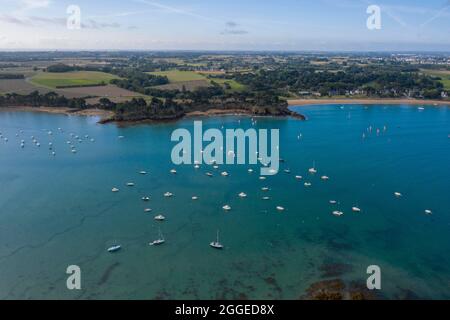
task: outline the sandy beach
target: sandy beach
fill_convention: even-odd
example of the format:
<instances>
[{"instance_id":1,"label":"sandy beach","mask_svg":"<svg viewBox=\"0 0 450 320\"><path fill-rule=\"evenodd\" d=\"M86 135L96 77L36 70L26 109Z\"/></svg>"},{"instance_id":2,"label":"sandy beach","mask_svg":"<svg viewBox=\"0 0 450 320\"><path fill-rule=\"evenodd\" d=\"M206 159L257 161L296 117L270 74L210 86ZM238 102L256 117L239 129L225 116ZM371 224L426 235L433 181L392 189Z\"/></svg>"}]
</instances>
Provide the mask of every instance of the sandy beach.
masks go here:
<instances>
[{"instance_id":1,"label":"sandy beach","mask_svg":"<svg viewBox=\"0 0 450 320\"><path fill-rule=\"evenodd\" d=\"M215 116L220 115L224 116L229 115L251 115L251 112L246 110L234 109L211 109L207 111L197 111L191 112L186 114L187 117L208 116Z\"/></svg>"},{"instance_id":2,"label":"sandy beach","mask_svg":"<svg viewBox=\"0 0 450 320\"><path fill-rule=\"evenodd\" d=\"M425 105L443 105L450 106L450 101L432 100L403 99L293 99L288 101L289 106L319 105L330 104L341 104L345 105L354 104L358 104L375 105L379 104L384 105L394 104Z\"/></svg>"}]
</instances>

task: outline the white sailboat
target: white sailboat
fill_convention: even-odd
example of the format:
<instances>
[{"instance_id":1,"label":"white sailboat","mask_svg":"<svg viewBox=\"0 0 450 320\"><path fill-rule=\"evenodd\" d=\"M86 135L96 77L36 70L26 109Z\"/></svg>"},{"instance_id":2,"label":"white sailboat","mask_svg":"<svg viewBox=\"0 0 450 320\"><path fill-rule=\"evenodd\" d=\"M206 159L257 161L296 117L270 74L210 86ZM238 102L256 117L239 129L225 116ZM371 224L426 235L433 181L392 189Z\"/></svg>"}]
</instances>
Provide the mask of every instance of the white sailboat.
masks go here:
<instances>
[{"instance_id":1,"label":"white sailboat","mask_svg":"<svg viewBox=\"0 0 450 320\"><path fill-rule=\"evenodd\" d=\"M313 167L308 170L309 172L309 173L313 174L317 173L317 171L315 167L315 160L313 163Z\"/></svg>"},{"instance_id":2,"label":"white sailboat","mask_svg":"<svg viewBox=\"0 0 450 320\"><path fill-rule=\"evenodd\" d=\"M336 216L342 216L344 213L341 211L333 211L333 213L332 214Z\"/></svg>"},{"instance_id":3,"label":"white sailboat","mask_svg":"<svg viewBox=\"0 0 450 320\"><path fill-rule=\"evenodd\" d=\"M112 246L106 250L110 253L114 253L120 251L122 247L120 246L122 245L116 245Z\"/></svg>"},{"instance_id":4,"label":"white sailboat","mask_svg":"<svg viewBox=\"0 0 450 320\"><path fill-rule=\"evenodd\" d=\"M216 241L211 242L210 245L211 247L215 249L221 250L225 247L220 243L219 238L219 229L217 232L217 237Z\"/></svg>"},{"instance_id":5,"label":"white sailboat","mask_svg":"<svg viewBox=\"0 0 450 320\"><path fill-rule=\"evenodd\" d=\"M166 217L165 219L165 216L161 215L158 215L154 217L154 220L159 221L165 221Z\"/></svg>"},{"instance_id":6,"label":"white sailboat","mask_svg":"<svg viewBox=\"0 0 450 320\"><path fill-rule=\"evenodd\" d=\"M165 239L161 231L161 229L159 229L159 238L149 243L150 246L156 246L161 245L165 243Z\"/></svg>"}]
</instances>

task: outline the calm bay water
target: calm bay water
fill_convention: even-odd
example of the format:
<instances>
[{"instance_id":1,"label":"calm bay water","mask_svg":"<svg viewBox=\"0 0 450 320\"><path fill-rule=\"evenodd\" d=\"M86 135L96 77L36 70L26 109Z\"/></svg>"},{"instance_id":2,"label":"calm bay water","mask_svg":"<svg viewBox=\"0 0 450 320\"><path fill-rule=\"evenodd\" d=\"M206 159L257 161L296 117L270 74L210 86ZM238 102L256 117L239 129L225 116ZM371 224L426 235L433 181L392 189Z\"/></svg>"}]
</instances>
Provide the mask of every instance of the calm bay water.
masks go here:
<instances>
[{"instance_id":1,"label":"calm bay water","mask_svg":"<svg viewBox=\"0 0 450 320\"><path fill-rule=\"evenodd\" d=\"M253 174L246 172L251 166L223 166L218 170L204 166L197 171L191 166L177 167L178 175L172 175L170 134L177 127L193 128L193 118L169 124L145 125L120 128L115 125L98 125L95 118L16 112L0 112L0 133L9 140L0 142L0 299L108 299L198 299L234 298L267 299L295 299L303 296L310 285L321 280L339 278L365 285L368 265L380 265L382 272L382 296L388 298L450 298L450 203L448 198L450 187L450 109L446 107L427 107L423 112L412 106L331 106L298 107L310 120L258 118L257 128L280 128L280 154L287 161L280 167L291 170L290 174L283 172L264 181L259 180L259 168L255 165ZM251 119L244 117L202 118L204 128L252 128ZM66 267L77 264L82 269L82 291L69 291L66 287ZM162 247L149 247L148 243L157 238L159 226L168 242ZM225 251L215 251L209 248L219 228L222 240ZM105 249L118 242L124 249L116 254L109 254ZM262 187L270 187L270 201L262 201ZM164 214L167 219L163 224L153 221L154 214ZM319 173L313 176L307 172L314 160ZM67 140L73 141L78 153L72 155ZM221 207L230 204L233 210L226 214ZM353 205L362 208L362 213L350 212ZM57 156L52 156L47 145L52 143ZM341 217L332 216L332 210L344 211ZM143 203L140 197L151 195L151 202ZM31 135L41 143L41 148L33 145ZM249 194L245 200L237 196L241 191ZM82 137L82 143L77 142L69 133ZM276 212L276 206L286 207L285 213ZM164 192L173 192L174 198L164 198ZM396 190L404 195L399 200L393 196ZM329 182L320 181L321 175L330 176ZM216 173L212 179L204 175L208 171ZM219 176L224 169L230 173L229 177ZM340 201L336 207L329 204L331 199ZM434 211L432 217L423 213L427 209ZM303 175L304 181L295 180L295 175ZM304 186L305 180L313 183L309 189ZM146 207L154 209L151 214L143 212ZM126 187L126 182L134 182L136 187ZM111 193L113 187L121 188L119 193ZM147 170L149 175L138 175L141 170ZM198 201L190 200L193 195L200 196ZM370 125L374 128L371 134L366 131ZM19 148L23 138L26 147Z\"/></svg>"}]
</instances>

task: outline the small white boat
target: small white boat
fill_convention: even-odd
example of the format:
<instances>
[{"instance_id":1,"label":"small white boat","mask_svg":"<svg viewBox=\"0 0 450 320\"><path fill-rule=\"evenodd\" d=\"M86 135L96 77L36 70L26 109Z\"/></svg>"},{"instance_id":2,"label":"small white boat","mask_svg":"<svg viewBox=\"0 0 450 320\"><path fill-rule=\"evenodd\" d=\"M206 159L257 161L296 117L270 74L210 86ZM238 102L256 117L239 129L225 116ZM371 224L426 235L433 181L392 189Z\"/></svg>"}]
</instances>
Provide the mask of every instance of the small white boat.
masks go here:
<instances>
[{"instance_id":1,"label":"small white boat","mask_svg":"<svg viewBox=\"0 0 450 320\"><path fill-rule=\"evenodd\" d=\"M173 169L169 171L171 172L169 173L173 174L177 174L177 171L174 169Z\"/></svg>"},{"instance_id":2,"label":"small white boat","mask_svg":"<svg viewBox=\"0 0 450 320\"><path fill-rule=\"evenodd\" d=\"M291 170L289 169L285 169L284 172L288 174L292 173L291 172ZM274 171L276 171L275 169Z\"/></svg>"},{"instance_id":3,"label":"small white boat","mask_svg":"<svg viewBox=\"0 0 450 320\"><path fill-rule=\"evenodd\" d=\"M326 181L330 179L329 177L324 175L324 176L321 177L322 180Z\"/></svg>"},{"instance_id":4,"label":"small white boat","mask_svg":"<svg viewBox=\"0 0 450 320\"><path fill-rule=\"evenodd\" d=\"M261 188L262 191L266 192L270 190L268 187L265 187Z\"/></svg>"},{"instance_id":5,"label":"small white boat","mask_svg":"<svg viewBox=\"0 0 450 320\"><path fill-rule=\"evenodd\" d=\"M313 174L317 173L317 171L315 167L315 161L313 164L313 165L314 166L307 171L311 174Z\"/></svg>"},{"instance_id":6,"label":"small white boat","mask_svg":"<svg viewBox=\"0 0 450 320\"><path fill-rule=\"evenodd\" d=\"M278 206L276 207L277 211L281 211L279 212L285 211L285 208L281 206Z\"/></svg>"},{"instance_id":7,"label":"small white boat","mask_svg":"<svg viewBox=\"0 0 450 320\"><path fill-rule=\"evenodd\" d=\"M159 237L158 239L153 241L148 244L151 246L156 246L161 245L165 243L165 240L163 235L160 229L159 230Z\"/></svg>"},{"instance_id":8,"label":"small white boat","mask_svg":"<svg viewBox=\"0 0 450 320\"><path fill-rule=\"evenodd\" d=\"M403 196L402 195L400 192L396 192L394 193L395 197L399 198Z\"/></svg>"},{"instance_id":9,"label":"small white boat","mask_svg":"<svg viewBox=\"0 0 450 320\"><path fill-rule=\"evenodd\" d=\"M213 177L213 174L208 172L205 174L209 177Z\"/></svg>"},{"instance_id":10,"label":"small white boat","mask_svg":"<svg viewBox=\"0 0 450 320\"><path fill-rule=\"evenodd\" d=\"M148 173L145 171L140 171L139 173L142 175L146 175Z\"/></svg>"},{"instance_id":11,"label":"small white boat","mask_svg":"<svg viewBox=\"0 0 450 320\"><path fill-rule=\"evenodd\" d=\"M122 136L118 136L118 139L124 139L126 137ZM76 138L77 138L77 137L76 136Z\"/></svg>"},{"instance_id":12,"label":"small white boat","mask_svg":"<svg viewBox=\"0 0 450 320\"><path fill-rule=\"evenodd\" d=\"M159 221L165 221L166 217L165 219L165 216L161 215L158 215L154 217L154 220Z\"/></svg>"},{"instance_id":13,"label":"small white boat","mask_svg":"<svg viewBox=\"0 0 450 320\"><path fill-rule=\"evenodd\" d=\"M333 213L332 214L336 216L342 216L344 213L341 211L333 211Z\"/></svg>"},{"instance_id":14,"label":"small white boat","mask_svg":"<svg viewBox=\"0 0 450 320\"><path fill-rule=\"evenodd\" d=\"M215 249L221 250L225 247L220 243L219 238L219 231L217 231L217 236L216 241L211 242L210 245L211 247Z\"/></svg>"},{"instance_id":15,"label":"small white boat","mask_svg":"<svg viewBox=\"0 0 450 320\"><path fill-rule=\"evenodd\" d=\"M270 197L266 196L261 198L263 199L262 200L266 201L270 200Z\"/></svg>"},{"instance_id":16,"label":"small white boat","mask_svg":"<svg viewBox=\"0 0 450 320\"><path fill-rule=\"evenodd\" d=\"M72 149L71 151L72 153L76 153L77 152L76 149Z\"/></svg>"},{"instance_id":17,"label":"small white boat","mask_svg":"<svg viewBox=\"0 0 450 320\"><path fill-rule=\"evenodd\" d=\"M55 156L56 156L56 154L53 150L52 155Z\"/></svg>"},{"instance_id":18,"label":"small white boat","mask_svg":"<svg viewBox=\"0 0 450 320\"><path fill-rule=\"evenodd\" d=\"M305 187L309 187L313 185L312 184L308 182L305 182L304 185Z\"/></svg>"},{"instance_id":19,"label":"small white boat","mask_svg":"<svg viewBox=\"0 0 450 320\"><path fill-rule=\"evenodd\" d=\"M144 212L148 213L152 212L152 209L148 208L147 208L143 210L145 211Z\"/></svg>"},{"instance_id":20,"label":"small white boat","mask_svg":"<svg viewBox=\"0 0 450 320\"><path fill-rule=\"evenodd\" d=\"M434 214L432 212L432 210L427 209L426 211L425 209L425 214L430 215Z\"/></svg>"},{"instance_id":21,"label":"small white boat","mask_svg":"<svg viewBox=\"0 0 450 320\"><path fill-rule=\"evenodd\" d=\"M119 189L117 188L112 188L112 192L117 193L115 192L119 192Z\"/></svg>"},{"instance_id":22,"label":"small white boat","mask_svg":"<svg viewBox=\"0 0 450 320\"><path fill-rule=\"evenodd\" d=\"M227 211L231 211L232 208L230 207L232 206L226 205L222 207L223 209L223 210Z\"/></svg>"},{"instance_id":23,"label":"small white boat","mask_svg":"<svg viewBox=\"0 0 450 320\"><path fill-rule=\"evenodd\" d=\"M258 180L264 180L268 179L264 176L262 176L258 178L260 179Z\"/></svg>"},{"instance_id":24,"label":"small white boat","mask_svg":"<svg viewBox=\"0 0 450 320\"><path fill-rule=\"evenodd\" d=\"M296 178L294 179L301 180L303 179L303 177L298 175L294 177Z\"/></svg>"},{"instance_id":25,"label":"small white boat","mask_svg":"<svg viewBox=\"0 0 450 320\"><path fill-rule=\"evenodd\" d=\"M142 197L142 199L141 197L142 201L148 202L149 200L150 202L150 197Z\"/></svg>"},{"instance_id":26,"label":"small white boat","mask_svg":"<svg viewBox=\"0 0 450 320\"><path fill-rule=\"evenodd\" d=\"M248 169L248 173L253 173L253 169Z\"/></svg>"},{"instance_id":27,"label":"small white boat","mask_svg":"<svg viewBox=\"0 0 450 320\"><path fill-rule=\"evenodd\" d=\"M333 205L337 204L337 201L335 200L330 200L329 203Z\"/></svg>"},{"instance_id":28,"label":"small white boat","mask_svg":"<svg viewBox=\"0 0 450 320\"><path fill-rule=\"evenodd\" d=\"M418 107L418 110L422 111L426 109L423 107Z\"/></svg>"},{"instance_id":29,"label":"small white boat","mask_svg":"<svg viewBox=\"0 0 450 320\"><path fill-rule=\"evenodd\" d=\"M218 168L219 170L219 166L218 165L214 165L213 168L217 170Z\"/></svg>"},{"instance_id":30,"label":"small white boat","mask_svg":"<svg viewBox=\"0 0 450 320\"><path fill-rule=\"evenodd\" d=\"M122 247L119 245L115 245L111 247L106 250L110 253L114 253L120 251Z\"/></svg>"},{"instance_id":31,"label":"small white boat","mask_svg":"<svg viewBox=\"0 0 450 320\"><path fill-rule=\"evenodd\" d=\"M360 208L356 207L352 207L352 211L355 212L361 212L362 210Z\"/></svg>"},{"instance_id":32,"label":"small white boat","mask_svg":"<svg viewBox=\"0 0 450 320\"><path fill-rule=\"evenodd\" d=\"M194 167L195 169L199 169L200 167L197 163Z\"/></svg>"},{"instance_id":33,"label":"small white boat","mask_svg":"<svg viewBox=\"0 0 450 320\"><path fill-rule=\"evenodd\" d=\"M238 196L241 198L246 198L247 196L247 194L243 192L241 192Z\"/></svg>"},{"instance_id":34,"label":"small white boat","mask_svg":"<svg viewBox=\"0 0 450 320\"><path fill-rule=\"evenodd\" d=\"M229 176L229 174L225 171L226 172L222 172L221 175L225 177Z\"/></svg>"},{"instance_id":35,"label":"small white boat","mask_svg":"<svg viewBox=\"0 0 450 320\"><path fill-rule=\"evenodd\" d=\"M198 200L200 198L196 196L193 196L192 199L194 201Z\"/></svg>"},{"instance_id":36,"label":"small white boat","mask_svg":"<svg viewBox=\"0 0 450 320\"><path fill-rule=\"evenodd\" d=\"M21 143L21 148L24 148L25 145L23 144L25 143Z\"/></svg>"},{"instance_id":37,"label":"small white boat","mask_svg":"<svg viewBox=\"0 0 450 320\"><path fill-rule=\"evenodd\" d=\"M174 195L170 192L166 192L164 195L164 197L171 197Z\"/></svg>"},{"instance_id":38,"label":"small white boat","mask_svg":"<svg viewBox=\"0 0 450 320\"><path fill-rule=\"evenodd\" d=\"M126 185L129 187L133 187L136 185L134 183L130 182L129 181Z\"/></svg>"}]
</instances>

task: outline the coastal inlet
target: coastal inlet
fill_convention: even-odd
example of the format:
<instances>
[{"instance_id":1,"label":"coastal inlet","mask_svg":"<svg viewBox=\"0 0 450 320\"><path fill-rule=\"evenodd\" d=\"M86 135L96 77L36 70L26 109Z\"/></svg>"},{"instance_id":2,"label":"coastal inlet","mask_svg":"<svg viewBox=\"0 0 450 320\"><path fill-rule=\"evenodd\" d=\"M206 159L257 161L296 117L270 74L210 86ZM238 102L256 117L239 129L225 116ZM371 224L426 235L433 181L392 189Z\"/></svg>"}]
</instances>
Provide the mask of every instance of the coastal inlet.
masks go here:
<instances>
[{"instance_id":1,"label":"coastal inlet","mask_svg":"<svg viewBox=\"0 0 450 320\"><path fill-rule=\"evenodd\" d=\"M27 112L0 111L0 248L0 299L9 299L380 299L407 298L449 299L450 257L450 205L448 198L450 175L450 120L448 107L393 105L325 105L292 108L307 116L308 121L283 118L232 116L202 118L205 129L278 129L280 134L280 170L276 176L260 177L260 165L226 165L208 164L177 166L171 162L171 133L178 128L193 130L193 118L186 118L176 122L125 126L97 124L98 118ZM382 290L372 294L364 290L369 265L379 265L382 273ZM70 265L78 265L82 271L82 290L67 291L65 269ZM162 245L148 245L158 240L165 240ZM107 251L119 244L120 250Z\"/></svg>"}]
</instances>

